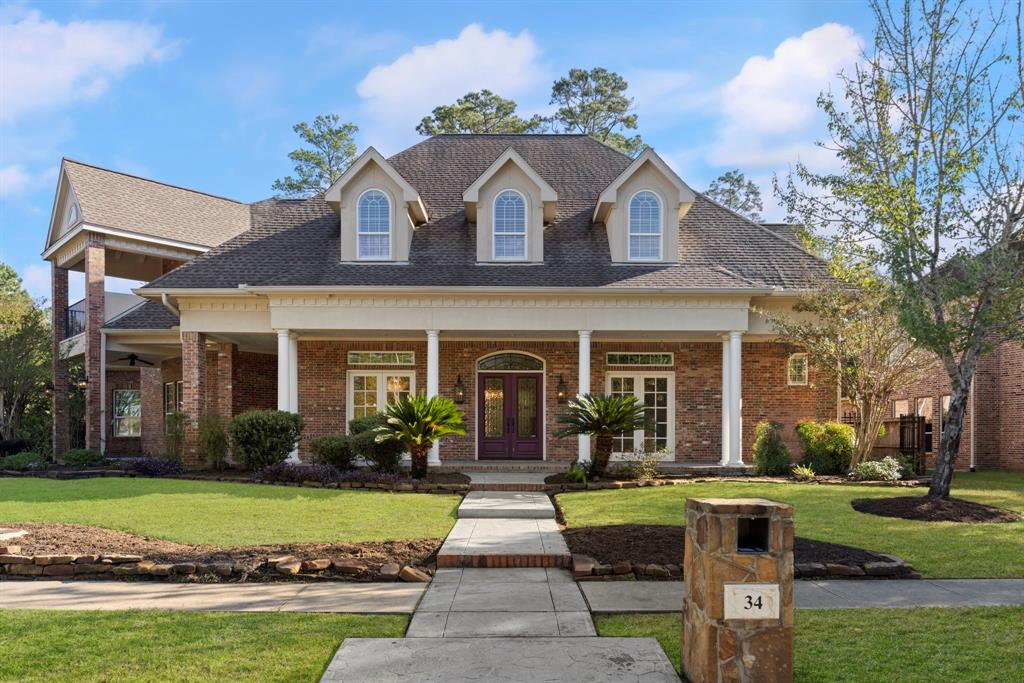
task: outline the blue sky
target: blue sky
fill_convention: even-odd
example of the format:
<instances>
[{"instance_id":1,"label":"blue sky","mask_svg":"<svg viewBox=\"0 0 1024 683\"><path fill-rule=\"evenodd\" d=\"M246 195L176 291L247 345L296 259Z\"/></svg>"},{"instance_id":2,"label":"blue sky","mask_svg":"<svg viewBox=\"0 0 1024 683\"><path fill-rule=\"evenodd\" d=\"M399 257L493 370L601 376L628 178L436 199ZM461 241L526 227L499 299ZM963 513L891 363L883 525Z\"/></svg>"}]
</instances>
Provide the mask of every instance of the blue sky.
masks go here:
<instances>
[{"instance_id":1,"label":"blue sky","mask_svg":"<svg viewBox=\"0 0 1024 683\"><path fill-rule=\"evenodd\" d=\"M373 145L388 155L418 141L414 125L435 106L482 87L519 101L521 113L547 113L551 82L572 67L606 67L628 78L642 135L692 186L701 191L721 172L738 167L762 186L768 219L782 217L771 196L771 177L800 158L821 170L835 163L830 153L813 146L825 134L814 97L855 61L873 26L868 8L861 2L653 3L550 2L536 3L490 2L347 3L333 2L179 2L171 1L0 3L0 259L16 267L34 296L49 295L49 267L41 258L61 156L246 201L269 197L273 180L292 171L286 154L297 145L291 125L331 111L360 126L359 148ZM72 298L80 291L80 279L72 280Z\"/></svg>"}]
</instances>

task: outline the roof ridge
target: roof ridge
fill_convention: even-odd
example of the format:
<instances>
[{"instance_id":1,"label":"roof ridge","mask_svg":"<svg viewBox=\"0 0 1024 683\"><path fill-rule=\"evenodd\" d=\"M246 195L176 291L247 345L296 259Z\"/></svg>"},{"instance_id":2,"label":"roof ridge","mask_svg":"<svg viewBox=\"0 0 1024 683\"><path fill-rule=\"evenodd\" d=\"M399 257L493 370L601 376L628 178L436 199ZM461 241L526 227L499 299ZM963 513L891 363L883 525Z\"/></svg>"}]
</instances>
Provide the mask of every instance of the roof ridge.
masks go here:
<instances>
[{"instance_id":1,"label":"roof ridge","mask_svg":"<svg viewBox=\"0 0 1024 683\"><path fill-rule=\"evenodd\" d=\"M108 168L66 157L62 157L62 162L68 162L102 171L119 175L192 193L204 195L213 198L234 203L248 207L249 203L199 190L157 180L134 174Z\"/></svg>"}]
</instances>

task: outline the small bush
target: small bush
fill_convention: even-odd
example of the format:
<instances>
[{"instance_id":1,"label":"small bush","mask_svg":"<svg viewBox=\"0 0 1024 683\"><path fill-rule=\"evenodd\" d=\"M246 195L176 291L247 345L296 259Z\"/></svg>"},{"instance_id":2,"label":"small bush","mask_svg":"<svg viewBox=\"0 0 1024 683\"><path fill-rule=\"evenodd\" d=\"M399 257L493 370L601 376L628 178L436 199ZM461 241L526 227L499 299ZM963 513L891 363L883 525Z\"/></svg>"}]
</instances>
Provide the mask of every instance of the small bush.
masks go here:
<instances>
[{"instance_id":1,"label":"small bush","mask_svg":"<svg viewBox=\"0 0 1024 683\"><path fill-rule=\"evenodd\" d=\"M899 481L902 476L902 468L898 460L892 457L886 457L877 461L867 461L859 463L854 469L852 476L856 481Z\"/></svg>"},{"instance_id":2,"label":"small bush","mask_svg":"<svg viewBox=\"0 0 1024 683\"><path fill-rule=\"evenodd\" d=\"M165 438L166 458L174 461L181 462L184 448L184 426L185 414L181 412L175 412L165 416Z\"/></svg>"},{"instance_id":3,"label":"small bush","mask_svg":"<svg viewBox=\"0 0 1024 683\"><path fill-rule=\"evenodd\" d=\"M812 468L805 466L797 465L792 468L791 473L792 476L796 481L803 482L815 481L816 474Z\"/></svg>"},{"instance_id":4,"label":"small bush","mask_svg":"<svg viewBox=\"0 0 1024 683\"><path fill-rule=\"evenodd\" d=\"M755 431L755 439L753 447L753 456L755 467L755 474L762 476L779 476L789 474L791 466L789 451L781 437L782 424L778 422L764 421L757 424Z\"/></svg>"},{"instance_id":5,"label":"small bush","mask_svg":"<svg viewBox=\"0 0 1024 683\"><path fill-rule=\"evenodd\" d=\"M624 455L622 463L611 471L616 475L623 474L627 477L634 480L647 480L657 478L660 463L668 451L663 448L650 454L641 448L636 450L631 454Z\"/></svg>"},{"instance_id":6,"label":"small bush","mask_svg":"<svg viewBox=\"0 0 1024 683\"><path fill-rule=\"evenodd\" d=\"M849 471L854 445L855 432L852 426L836 422L822 422L804 421L797 424L796 433L802 445L803 451L802 464L809 466L817 473L823 475L844 475Z\"/></svg>"},{"instance_id":7,"label":"small bush","mask_svg":"<svg viewBox=\"0 0 1024 683\"><path fill-rule=\"evenodd\" d=\"M4 439L0 440L0 458L11 455L21 453L28 450L31 446L31 440L20 438L14 438L12 439Z\"/></svg>"},{"instance_id":8,"label":"small bush","mask_svg":"<svg viewBox=\"0 0 1024 683\"><path fill-rule=\"evenodd\" d=\"M329 464L340 470L346 470L351 469L354 457L348 438L339 436L320 436L311 441L310 446L315 462Z\"/></svg>"},{"instance_id":9,"label":"small bush","mask_svg":"<svg viewBox=\"0 0 1024 683\"><path fill-rule=\"evenodd\" d=\"M586 483L589 475L589 468L587 464L577 461L574 462L566 473L566 477L569 481L584 484Z\"/></svg>"},{"instance_id":10,"label":"small bush","mask_svg":"<svg viewBox=\"0 0 1024 683\"><path fill-rule=\"evenodd\" d=\"M208 467L218 471L225 469L227 462L227 457L229 446L228 439L223 420L217 415L204 415L200 418L198 427L200 448Z\"/></svg>"},{"instance_id":11,"label":"small bush","mask_svg":"<svg viewBox=\"0 0 1024 683\"><path fill-rule=\"evenodd\" d=\"M303 421L300 415L288 412L269 410L262 410L243 413L235 417L229 425L229 431L235 454L248 469L257 470L284 461L295 448L303 428Z\"/></svg>"},{"instance_id":12,"label":"small bush","mask_svg":"<svg viewBox=\"0 0 1024 683\"><path fill-rule=\"evenodd\" d=\"M299 483L309 481L325 484L334 483L342 480L342 473L332 465L320 463L307 463L277 462L256 471L253 475L253 479L259 481L265 481Z\"/></svg>"},{"instance_id":13,"label":"small bush","mask_svg":"<svg viewBox=\"0 0 1024 683\"><path fill-rule=\"evenodd\" d=\"M376 442L377 428L385 425L387 418L384 413L354 419L349 422L349 444L354 455L363 458L375 471L392 473L397 472L400 466L405 448L403 444L397 441L390 441Z\"/></svg>"},{"instance_id":14,"label":"small bush","mask_svg":"<svg viewBox=\"0 0 1024 683\"><path fill-rule=\"evenodd\" d=\"M390 473L362 470L349 470L341 473L341 481L357 483L363 483L392 484L403 482L414 481L402 473Z\"/></svg>"},{"instance_id":15,"label":"small bush","mask_svg":"<svg viewBox=\"0 0 1024 683\"><path fill-rule=\"evenodd\" d=\"M184 465L177 461L151 457L136 457L124 459L121 461L125 470L145 476L179 476L187 473L188 469Z\"/></svg>"},{"instance_id":16,"label":"small bush","mask_svg":"<svg viewBox=\"0 0 1024 683\"><path fill-rule=\"evenodd\" d=\"M105 461L104 456L96 450L90 449L71 449L64 454L63 459L64 464L69 467L97 467L103 465Z\"/></svg>"},{"instance_id":17,"label":"small bush","mask_svg":"<svg viewBox=\"0 0 1024 683\"><path fill-rule=\"evenodd\" d=\"M14 454L0 457L0 470L31 471L42 470L46 469L49 463L47 458L39 453L24 451Z\"/></svg>"}]
</instances>

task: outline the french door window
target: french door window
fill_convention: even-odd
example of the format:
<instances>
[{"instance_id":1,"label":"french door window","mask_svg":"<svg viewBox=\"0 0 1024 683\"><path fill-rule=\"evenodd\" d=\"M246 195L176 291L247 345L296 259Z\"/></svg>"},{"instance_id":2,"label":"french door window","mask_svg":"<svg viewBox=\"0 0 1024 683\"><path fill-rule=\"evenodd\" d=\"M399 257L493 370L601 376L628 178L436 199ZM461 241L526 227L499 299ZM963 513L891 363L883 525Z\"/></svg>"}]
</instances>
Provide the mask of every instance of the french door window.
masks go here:
<instances>
[{"instance_id":1,"label":"french door window","mask_svg":"<svg viewBox=\"0 0 1024 683\"><path fill-rule=\"evenodd\" d=\"M113 429L115 437L136 437L141 435L141 395L139 390L113 390Z\"/></svg>"},{"instance_id":2,"label":"french door window","mask_svg":"<svg viewBox=\"0 0 1024 683\"><path fill-rule=\"evenodd\" d=\"M661 450L673 451L674 447L674 373L609 373L607 380L608 394L619 396L634 396L645 408L646 427L630 432L626 432L615 437L613 453L618 455L631 454L638 450L651 454Z\"/></svg>"},{"instance_id":3,"label":"french door window","mask_svg":"<svg viewBox=\"0 0 1024 683\"><path fill-rule=\"evenodd\" d=\"M412 395L415 390L415 376L413 372L375 371L355 371L349 373L348 419L360 418L381 412L388 406Z\"/></svg>"}]
</instances>

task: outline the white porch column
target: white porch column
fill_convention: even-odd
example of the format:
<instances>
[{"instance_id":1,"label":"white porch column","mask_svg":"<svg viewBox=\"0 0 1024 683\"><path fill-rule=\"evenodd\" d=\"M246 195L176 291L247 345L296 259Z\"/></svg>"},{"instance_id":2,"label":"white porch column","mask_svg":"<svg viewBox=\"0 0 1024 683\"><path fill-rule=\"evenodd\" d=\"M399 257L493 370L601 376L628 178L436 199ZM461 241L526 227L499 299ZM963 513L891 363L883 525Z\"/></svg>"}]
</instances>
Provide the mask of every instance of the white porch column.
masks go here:
<instances>
[{"instance_id":1,"label":"white porch column","mask_svg":"<svg viewBox=\"0 0 1024 683\"><path fill-rule=\"evenodd\" d=\"M427 380L427 394L428 398L439 395L439 379L440 375L439 360L439 330L427 330L427 368L426 372ZM435 442L428 458L428 463L435 464L440 464L439 451L439 444Z\"/></svg>"},{"instance_id":2,"label":"white porch column","mask_svg":"<svg viewBox=\"0 0 1024 683\"><path fill-rule=\"evenodd\" d=\"M289 411L297 413L299 409L298 392L298 352L297 341L298 335L292 332L289 336Z\"/></svg>"},{"instance_id":3,"label":"white porch column","mask_svg":"<svg viewBox=\"0 0 1024 683\"><path fill-rule=\"evenodd\" d=\"M730 431L730 375L729 371L730 365L730 339L728 335L723 335L722 340L723 355L722 360L722 373L721 384L722 390L721 423L721 451L720 464L725 465L729 463L730 457L729 443Z\"/></svg>"},{"instance_id":4,"label":"white porch column","mask_svg":"<svg viewBox=\"0 0 1024 683\"><path fill-rule=\"evenodd\" d=\"M289 329L277 330L278 342L278 411L294 412L295 408L292 404L292 386L294 371L292 352L293 339ZM288 460L292 462L299 462L297 450L289 453Z\"/></svg>"},{"instance_id":5,"label":"white porch column","mask_svg":"<svg viewBox=\"0 0 1024 683\"><path fill-rule=\"evenodd\" d=\"M590 380L591 374L591 351L590 346L592 331L588 330L581 330L577 332L579 337L578 352L578 394L587 394L591 392ZM581 434L578 438L578 458L580 462L589 462L591 457L590 446L590 436Z\"/></svg>"},{"instance_id":6,"label":"white porch column","mask_svg":"<svg viewBox=\"0 0 1024 683\"><path fill-rule=\"evenodd\" d=\"M742 332L734 331L729 333L730 342L729 347L729 419L729 464L735 466L742 465L742 373L741 369L742 357Z\"/></svg>"}]
</instances>

